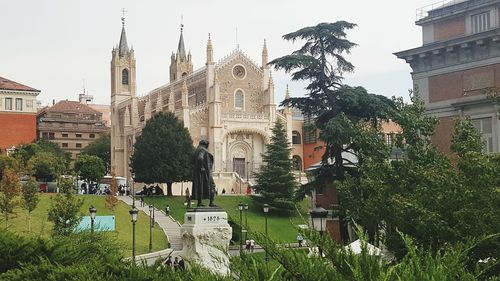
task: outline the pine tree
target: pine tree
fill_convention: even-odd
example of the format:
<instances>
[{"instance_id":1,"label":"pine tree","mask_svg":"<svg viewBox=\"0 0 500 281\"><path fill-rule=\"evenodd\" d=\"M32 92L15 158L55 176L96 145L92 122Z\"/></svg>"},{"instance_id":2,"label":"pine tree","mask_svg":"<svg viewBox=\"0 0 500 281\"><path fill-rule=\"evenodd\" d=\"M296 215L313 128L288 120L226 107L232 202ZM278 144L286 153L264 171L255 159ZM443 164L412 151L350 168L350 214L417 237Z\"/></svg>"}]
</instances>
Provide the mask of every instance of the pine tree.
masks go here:
<instances>
[{"instance_id":1,"label":"pine tree","mask_svg":"<svg viewBox=\"0 0 500 281\"><path fill-rule=\"evenodd\" d=\"M263 155L264 164L256 175L257 180L256 191L262 196L254 196L253 199L260 203L266 203L275 208L286 213L294 209L294 192L298 184L292 172L292 168L291 149L287 140L286 131L283 124L278 119L272 131L273 133L270 143L266 145L266 151Z\"/></svg>"}]
</instances>

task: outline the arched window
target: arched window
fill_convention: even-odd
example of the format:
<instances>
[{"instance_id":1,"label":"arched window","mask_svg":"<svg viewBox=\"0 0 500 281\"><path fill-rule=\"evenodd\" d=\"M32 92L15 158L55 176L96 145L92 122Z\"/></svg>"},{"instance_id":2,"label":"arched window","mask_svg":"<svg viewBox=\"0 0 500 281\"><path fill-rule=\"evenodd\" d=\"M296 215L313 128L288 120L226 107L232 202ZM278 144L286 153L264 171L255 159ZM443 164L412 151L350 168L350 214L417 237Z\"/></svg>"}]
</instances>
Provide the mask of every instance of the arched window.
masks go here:
<instances>
[{"instance_id":1,"label":"arched window","mask_svg":"<svg viewBox=\"0 0 500 281\"><path fill-rule=\"evenodd\" d=\"M128 69L123 69L122 72L122 84L124 85L128 85L129 83L129 74Z\"/></svg>"},{"instance_id":2,"label":"arched window","mask_svg":"<svg viewBox=\"0 0 500 281\"><path fill-rule=\"evenodd\" d=\"M296 155L294 155L292 159L292 166L293 170L300 171L302 171L302 160L300 156Z\"/></svg>"},{"instance_id":3,"label":"arched window","mask_svg":"<svg viewBox=\"0 0 500 281\"><path fill-rule=\"evenodd\" d=\"M297 131L293 131L292 134L292 144L301 144L301 136L299 132Z\"/></svg>"},{"instance_id":4,"label":"arched window","mask_svg":"<svg viewBox=\"0 0 500 281\"><path fill-rule=\"evenodd\" d=\"M234 100L234 105L236 109L243 109L244 107L244 94L242 90L238 89L235 93Z\"/></svg>"}]
</instances>

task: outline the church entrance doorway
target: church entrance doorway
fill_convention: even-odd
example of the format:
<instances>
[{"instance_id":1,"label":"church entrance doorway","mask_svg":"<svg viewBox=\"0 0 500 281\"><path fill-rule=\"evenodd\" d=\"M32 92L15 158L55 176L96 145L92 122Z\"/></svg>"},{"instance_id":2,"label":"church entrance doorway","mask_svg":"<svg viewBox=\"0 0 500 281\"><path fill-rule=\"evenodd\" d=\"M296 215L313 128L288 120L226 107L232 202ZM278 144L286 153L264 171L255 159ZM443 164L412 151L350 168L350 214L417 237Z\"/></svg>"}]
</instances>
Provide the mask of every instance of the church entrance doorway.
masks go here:
<instances>
[{"instance_id":1,"label":"church entrance doorway","mask_svg":"<svg viewBox=\"0 0 500 281\"><path fill-rule=\"evenodd\" d=\"M233 171L239 174L240 177L243 178L245 177L245 158L233 158Z\"/></svg>"}]
</instances>

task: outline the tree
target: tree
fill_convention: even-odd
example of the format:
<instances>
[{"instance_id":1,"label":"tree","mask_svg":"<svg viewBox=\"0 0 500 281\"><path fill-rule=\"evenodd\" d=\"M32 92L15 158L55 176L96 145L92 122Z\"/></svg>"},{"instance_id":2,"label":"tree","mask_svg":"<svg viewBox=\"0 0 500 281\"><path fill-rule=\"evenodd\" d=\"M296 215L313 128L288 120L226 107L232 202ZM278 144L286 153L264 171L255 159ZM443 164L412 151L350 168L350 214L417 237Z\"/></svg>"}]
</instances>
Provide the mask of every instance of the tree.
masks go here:
<instances>
[{"instance_id":1,"label":"tree","mask_svg":"<svg viewBox=\"0 0 500 281\"><path fill-rule=\"evenodd\" d=\"M79 198L75 197L72 191L73 189L73 180L69 178L65 178L61 177L59 180L59 186L63 192L58 194L54 197L51 198L51 204L48 211L48 218L54 225L53 230L53 234L58 235L63 235L63 236L71 234L75 228L79 223L81 219L80 214L79 216L80 209L84 202L83 198Z\"/></svg>"},{"instance_id":2,"label":"tree","mask_svg":"<svg viewBox=\"0 0 500 281\"><path fill-rule=\"evenodd\" d=\"M391 100L383 96L370 94L363 87L352 87L342 84L343 73L354 71L354 66L342 56L349 53L356 44L346 39L346 30L354 28L355 24L344 21L339 21L332 23L321 23L315 26L307 27L283 36L287 41L306 40L305 44L299 49L288 55L273 60L269 64L292 75L292 80L302 80L310 82L306 88L308 92L307 97L291 98L283 101L282 105L290 105L301 110L305 115L314 118L314 127L320 130L320 139L325 142L325 152L322 158L323 166L317 178L322 182L325 178L343 180L345 177L345 170L343 152L357 153L358 145L351 140L360 135L359 128L364 128L358 123L372 124L376 127L378 122L382 119L387 119L391 116L394 106ZM333 159L333 164L328 163Z\"/></svg>"},{"instance_id":3,"label":"tree","mask_svg":"<svg viewBox=\"0 0 500 281\"><path fill-rule=\"evenodd\" d=\"M498 191L500 184L497 174L500 169L500 157L496 155L485 155L481 153L481 141L470 120L457 120L452 144L458 155L454 166L449 158L438 151L431 141L437 119L426 114L424 103L416 96L411 96L412 104L404 104L401 99L397 102L398 112L394 120L402 127L402 135L397 139L396 146L402 149L406 157L399 161L386 162L376 161L362 163L359 177L346 180L340 188L344 206L349 217L375 235L371 240L377 242L378 234L384 233L386 245L395 252L397 257L402 257L406 252L403 242L397 230L413 238L417 244L425 248L438 250L447 245L460 243L473 239L478 239L484 235L499 233L500 217L496 207L500 202L500 195ZM491 256L498 256L500 252L500 242L487 242L488 247L477 253L476 261Z\"/></svg>"},{"instance_id":4,"label":"tree","mask_svg":"<svg viewBox=\"0 0 500 281\"><path fill-rule=\"evenodd\" d=\"M6 229L8 226L9 215L14 214L14 209L19 205L19 201L17 197L20 195L20 183L19 178L16 172L9 169L5 169L2 178L0 182L0 211L4 214L5 218L5 223Z\"/></svg>"},{"instance_id":5,"label":"tree","mask_svg":"<svg viewBox=\"0 0 500 281\"><path fill-rule=\"evenodd\" d=\"M260 171L256 173L256 179L257 183L254 189L262 196L254 196L253 199L262 204L266 203L275 208L285 213L291 211L295 210L294 205L294 192L298 186L298 183L293 175L292 168L291 149L287 140L286 130L282 123L278 120L272 130L272 135L270 143L266 145L266 151L262 156L265 164L261 167Z\"/></svg>"},{"instance_id":6,"label":"tree","mask_svg":"<svg viewBox=\"0 0 500 281\"><path fill-rule=\"evenodd\" d=\"M91 155L81 154L76 160L74 164L74 169L81 177L87 181L88 185L92 182L97 182L102 179L105 174L105 169L103 161L99 157Z\"/></svg>"},{"instance_id":7,"label":"tree","mask_svg":"<svg viewBox=\"0 0 500 281\"><path fill-rule=\"evenodd\" d=\"M56 143L51 142L47 140L40 139L35 142L28 144L23 145L16 147L14 152L13 157L19 160L22 168L27 170L31 170L29 161L35 156L43 152L51 154L57 161L54 161L55 165L59 171L57 175L51 175L51 180L59 175L67 171L69 164L71 160L71 154L62 150ZM38 178L36 179L48 180L44 178Z\"/></svg>"},{"instance_id":8,"label":"tree","mask_svg":"<svg viewBox=\"0 0 500 281\"><path fill-rule=\"evenodd\" d=\"M23 206L28 212L28 232L31 232L31 212L36 208L38 204L40 199L38 195L38 188L37 183L33 177L30 177L28 181L22 185L23 205Z\"/></svg>"},{"instance_id":9,"label":"tree","mask_svg":"<svg viewBox=\"0 0 500 281\"><path fill-rule=\"evenodd\" d=\"M52 181L56 179L60 175L65 171L65 165L61 158L56 157L53 153L44 151L42 151L37 153L29 159L27 163L28 171L35 176L37 180L42 181Z\"/></svg>"},{"instance_id":10,"label":"tree","mask_svg":"<svg viewBox=\"0 0 500 281\"><path fill-rule=\"evenodd\" d=\"M0 155L0 179L2 178L3 174L3 170L8 169L16 171L19 171L20 167L20 163L19 163L18 159L15 158L7 155Z\"/></svg>"},{"instance_id":11,"label":"tree","mask_svg":"<svg viewBox=\"0 0 500 281\"><path fill-rule=\"evenodd\" d=\"M83 149L82 154L93 155L99 157L103 161L105 168L107 174L111 172L111 146L110 133L102 136L98 139L92 142Z\"/></svg>"},{"instance_id":12,"label":"tree","mask_svg":"<svg viewBox=\"0 0 500 281\"><path fill-rule=\"evenodd\" d=\"M135 173L135 180L139 182L150 183L167 183L167 196L172 196L172 182L187 181L191 180L192 174L192 164L191 156L193 152L193 147L191 138L189 132L177 118L171 113L166 113L160 112L148 121L141 134L137 139L134 145L134 153L131 158L131 164L133 173Z\"/></svg>"}]
</instances>

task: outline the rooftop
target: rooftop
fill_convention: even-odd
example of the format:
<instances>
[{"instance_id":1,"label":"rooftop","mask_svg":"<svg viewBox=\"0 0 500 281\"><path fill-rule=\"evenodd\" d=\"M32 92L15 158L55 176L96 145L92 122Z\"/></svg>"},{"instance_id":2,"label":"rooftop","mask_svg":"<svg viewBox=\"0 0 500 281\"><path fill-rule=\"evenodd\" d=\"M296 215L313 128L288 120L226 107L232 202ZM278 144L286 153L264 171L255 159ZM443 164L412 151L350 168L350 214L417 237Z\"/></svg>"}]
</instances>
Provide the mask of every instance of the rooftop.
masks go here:
<instances>
[{"instance_id":1,"label":"rooftop","mask_svg":"<svg viewBox=\"0 0 500 281\"><path fill-rule=\"evenodd\" d=\"M50 107L42 109L48 112L62 112L81 113L100 114L102 113L94 109L87 105L81 103L77 101L73 101L63 100Z\"/></svg>"},{"instance_id":2,"label":"rooftop","mask_svg":"<svg viewBox=\"0 0 500 281\"><path fill-rule=\"evenodd\" d=\"M41 91L30 87L16 82L2 77L0 77L0 90L7 90L22 91L26 91L39 92Z\"/></svg>"},{"instance_id":3,"label":"rooftop","mask_svg":"<svg viewBox=\"0 0 500 281\"><path fill-rule=\"evenodd\" d=\"M495 3L499 3L500 0L442 0L432 4L422 7L416 10L416 23L418 24L435 18L444 17L460 13L464 11L490 4Z\"/></svg>"}]
</instances>

